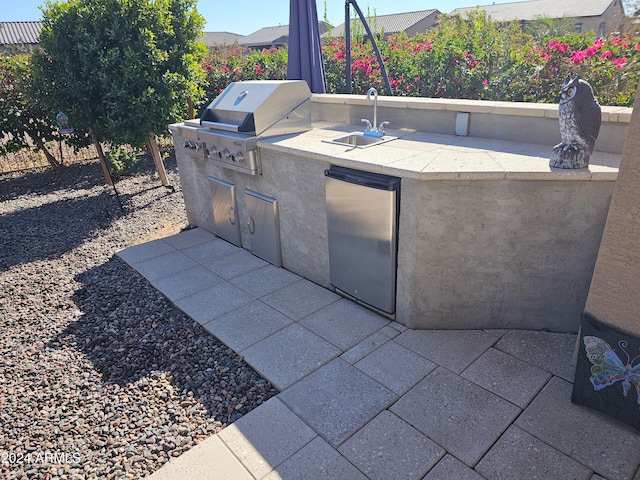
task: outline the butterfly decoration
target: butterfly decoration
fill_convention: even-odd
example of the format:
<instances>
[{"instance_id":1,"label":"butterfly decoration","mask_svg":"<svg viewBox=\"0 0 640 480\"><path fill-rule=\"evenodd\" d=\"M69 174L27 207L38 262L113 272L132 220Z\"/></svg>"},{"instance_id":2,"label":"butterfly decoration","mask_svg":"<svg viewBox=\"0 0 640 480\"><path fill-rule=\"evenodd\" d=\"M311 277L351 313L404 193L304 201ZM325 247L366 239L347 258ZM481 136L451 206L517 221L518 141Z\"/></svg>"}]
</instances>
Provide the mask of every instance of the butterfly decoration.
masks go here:
<instances>
[{"instance_id":1,"label":"butterfly decoration","mask_svg":"<svg viewBox=\"0 0 640 480\"><path fill-rule=\"evenodd\" d=\"M594 336L584 336L583 341L585 346L587 357L592 364L590 380L596 392L621 380L623 393L626 398L632 383L635 386L637 395L637 403L640 404L640 361L636 365L632 365L640 358L640 354L632 359L626 349L629 343L625 340L621 340L617 343L627 357L626 365L606 341Z\"/></svg>"}]
</instances>

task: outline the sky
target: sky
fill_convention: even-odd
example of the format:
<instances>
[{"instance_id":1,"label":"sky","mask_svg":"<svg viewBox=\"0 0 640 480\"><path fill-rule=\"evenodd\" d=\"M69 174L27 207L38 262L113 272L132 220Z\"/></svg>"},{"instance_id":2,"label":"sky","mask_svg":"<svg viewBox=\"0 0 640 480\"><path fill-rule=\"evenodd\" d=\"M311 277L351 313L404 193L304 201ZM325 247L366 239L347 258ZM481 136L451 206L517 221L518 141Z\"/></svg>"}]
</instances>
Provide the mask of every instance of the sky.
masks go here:
<instances>
[{"instance_id":1,"label":"sky","mask_svg":"<svg viewBox=\"0 0 640 480\"><path fill-rule=\"evenodd\" d=\"M243 35L247 35L265 27L289 24L289 0L198 0L198 10L204 17L206 21L205 31L224 31ZM357 0L357 4L366 16L368 12L382 15L432 9L436 9L444 13L448 13L455 8L508 2L514 0L456 0L452 1L440 0ZM45 0L0 0L3 5L0 8L0 21L32 21L41 19L41 12L38 7L43 4ZM344 12L345 2L341 0L317 0L319 21L325 18L325 7L327 20L335 26L344 23ZM351 7L352 17L356 11Z\"/></svg>"}]
</instances>

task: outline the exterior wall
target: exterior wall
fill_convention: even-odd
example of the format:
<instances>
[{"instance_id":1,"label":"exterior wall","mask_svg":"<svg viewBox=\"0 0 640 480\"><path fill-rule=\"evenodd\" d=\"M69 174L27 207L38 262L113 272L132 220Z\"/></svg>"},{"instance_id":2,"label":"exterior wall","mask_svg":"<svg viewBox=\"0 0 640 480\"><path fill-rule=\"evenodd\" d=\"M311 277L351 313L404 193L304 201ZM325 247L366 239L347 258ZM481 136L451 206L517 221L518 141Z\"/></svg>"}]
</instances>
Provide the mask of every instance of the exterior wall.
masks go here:
<instances>
[{"instance_id":1,"label":"exterior wall","mask_svg":"<svg viewBox=\"0 0 640 480\"><path fill-rule=\"evenodd\" d=\"M215 228L213 218L213 211L210 202L211 196L207 177L209 173L208 164L204 159L196 160L188 156L187 149L182 145L185 139L177 138L174 133L174 141L176 158L184 200L187 218L189 224L196 225L209 231L215 234Z\"/></svg>"},{"instance_id":2,"label":"exterior wall","mask_svg":"<svg viewBox=\"0 0 640 480\"><path fill-rule=\"evenodd\" d=\"M601 21L607 24L605 34L609 34L615 32L624 33L625 15L621 0L614 0L603 14L601 17ZM598 34L598 28L593 30Z\"/></svg>"},{"instance_id":3,"label":"exterior wall","mask_svg":"<svg viewBox=\"0 0 640 480\"><path fill-rule=\"evenodd\" d=\"M634 112L631 122L629 134L622 157L618 178L613 196L589 294L585 309L600 321L613 325L636 336L640 336L640 301L638 295L640 288L640 191L637 187L640 183L640 163L637 153L640 148L640 112ZM636 102L640 102L640 88L636 94Z\"/></svg>"},{"instance_id":4,"label":"exterior wall","mask_svg":"<svg viewBox=\"0 0 640 480\"><path fill-rule=\"evenodd\" d=\"M454 181L422 182L403 178L399 241L397 319L413 329L465 328L517 328L558 331L577 331L587 296L614 182L498 181Z\"/></svg>"},{"instance_id":5,"label":"exterior wall","mask_svg":"<svg viewBox=\"0 0 640 480\"><path fill-rule=\"evenodd\" d=\"M575 23L581 25L580 33L586 34L592 32L598 37L613 34L621 33L624 29L624 15L615 8L612 3L608 8L601 16L593 17L580 17L576 18ZM604 24L604 32L602 32L601 25Z\"/></svg>"}]
</instances>

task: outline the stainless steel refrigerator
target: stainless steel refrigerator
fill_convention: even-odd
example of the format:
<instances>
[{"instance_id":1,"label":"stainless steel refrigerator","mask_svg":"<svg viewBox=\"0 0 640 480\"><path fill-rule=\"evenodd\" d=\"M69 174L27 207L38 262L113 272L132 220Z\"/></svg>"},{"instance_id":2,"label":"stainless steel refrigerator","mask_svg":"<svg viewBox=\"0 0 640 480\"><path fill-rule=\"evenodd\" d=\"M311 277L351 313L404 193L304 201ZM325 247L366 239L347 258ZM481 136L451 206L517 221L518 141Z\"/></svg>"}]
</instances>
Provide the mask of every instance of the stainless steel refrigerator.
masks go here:
<instances>
[{"instance_id":1,"label":"stainless steel refrigerator","mask_svg":"<svg viewBox=\"0 0 640 480\"><path fill-rule=\"evenodd\" d=\"M325 181L330 271L330 283L338 292L366 305L387 314L395 314L397 255L400 188L400 178L332 165L325 173Z\"/></svg>"}]
</instances>

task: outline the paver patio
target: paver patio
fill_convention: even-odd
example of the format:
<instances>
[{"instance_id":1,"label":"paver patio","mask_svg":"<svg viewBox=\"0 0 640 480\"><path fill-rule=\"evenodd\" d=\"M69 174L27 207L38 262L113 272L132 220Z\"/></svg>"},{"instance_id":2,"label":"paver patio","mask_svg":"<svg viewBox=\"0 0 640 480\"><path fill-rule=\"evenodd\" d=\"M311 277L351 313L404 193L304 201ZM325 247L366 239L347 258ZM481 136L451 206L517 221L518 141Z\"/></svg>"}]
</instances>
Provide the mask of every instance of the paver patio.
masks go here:
<instances>
[{"instance_id":1,"label":"paver patio","mask_svg":"<svg viewBox=\"0 0 640 480\"><path fill-rule=\"evenodd\" d=\"M152 479L387 479L581 479L640 480L640 433L596 412L570 403L574 335L511 330L463 331L413 331L377 315L287 271L276 268L201 229L191 229L174 236L125 249L118 255L146 277L180 308L237 352L280 390L280 394L154 473Z\"/></svg>"}]
</instances>

